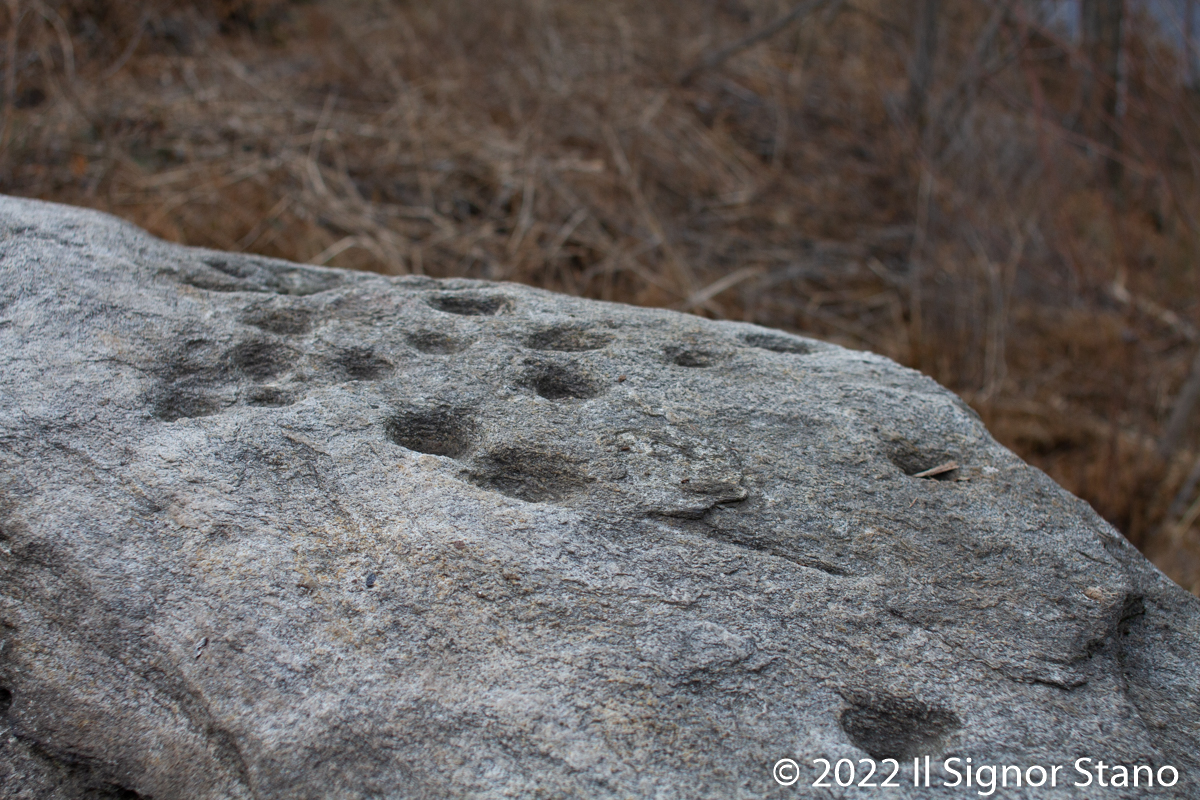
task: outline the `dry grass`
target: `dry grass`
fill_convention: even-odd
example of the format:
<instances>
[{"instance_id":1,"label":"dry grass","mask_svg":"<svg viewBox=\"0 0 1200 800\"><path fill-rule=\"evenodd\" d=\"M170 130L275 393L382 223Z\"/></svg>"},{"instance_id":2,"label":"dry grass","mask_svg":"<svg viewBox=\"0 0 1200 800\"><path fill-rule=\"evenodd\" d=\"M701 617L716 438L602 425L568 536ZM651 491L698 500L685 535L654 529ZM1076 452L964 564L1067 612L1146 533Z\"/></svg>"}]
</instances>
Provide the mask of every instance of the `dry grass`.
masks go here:
<instances>
[{"instance_id":1,"label":"dry grass","mask_svg":"<svg viewBox=\"0 0 1200 800\"><path fill-rule=\"evenodd\" d=\"M1152 38L1144 19L1130 22L1121 120L1103 120L1085 100L1086 61L1018 1L944 0L939 52L921 126L904 112L912 12L907 3L831 2L781 33L681 82L686 69L792 8L779 0L616 0L603 4L566 0L330 0L138 4L138 12L96 0L9 0L3 21L5 114L0 143L0 191L97 207L119 214L170 240L362 269L515 280L585 296L655 305L803 331L885 354L928 372L969 399L1001 440L1095 506L1181 584L1200 593L1200 528L1193 488L1171 507L1200 451L1197 424L1167 448L1159 441L1197 349L1197 212L1200 208L1200 101L1179 82L1175 55ZM1120 154L1110 154L1096 132L1109 122L1122 132ZM1123 175L1114 185L1105 155L1118 155Z\"/></svg>"}]
</instances>

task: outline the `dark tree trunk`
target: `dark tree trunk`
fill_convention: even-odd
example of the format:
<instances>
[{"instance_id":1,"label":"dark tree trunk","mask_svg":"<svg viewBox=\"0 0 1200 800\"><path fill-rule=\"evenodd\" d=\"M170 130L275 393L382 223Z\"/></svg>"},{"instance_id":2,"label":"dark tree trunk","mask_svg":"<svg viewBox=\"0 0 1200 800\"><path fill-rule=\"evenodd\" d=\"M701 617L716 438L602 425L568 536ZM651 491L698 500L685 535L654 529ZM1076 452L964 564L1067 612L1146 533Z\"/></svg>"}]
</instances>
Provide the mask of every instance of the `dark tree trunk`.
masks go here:
<instances>
[{"instance_id":1,"label":"dark tree trunk","mask_svg":"<svg viewBox=\"0 0 1200 800\"><path fill-rule=\"evenodd\" d=\"M912 57L909 64L909 82L906 103L908 115L918 129L923 131L927 123L928 92L932 81L934 61L936 56L938 19L940 8L940 0L917 0L914 33L914 45Z\"/></svg>"},{"instance_id":2,"label":"dark tree trunk","mask_svg":"<svg viewBox=\"0 0 1200 800\"><path fill-rule=\"evenodd\" d=\"M1122 169L1118 156L1121 148L1120 119L1123 110L1120 105L1122 28L1124 21L1124 0L1081 0L1081 27L1083 51L1089 62L1089 73L1085 80L1085 105L1091 121L1085 132L1111 151L1105 158L1107 178L1115 188L1121 181Z\"/></svg>"},{"instance_id":3,"label":"dark tree trunk","mask_svg":"<svg viewBox=\"0 0 1200 800\"><path fill-rule=\"evenodd\" d=\"M1187 88L1195 90L1200 86L1200 58L1198 58L1196 36L1196 0L1186 0L1184 15L1184 50L1183 54L1184 68L1184 83Z\"/></svg>"}]
</instances>

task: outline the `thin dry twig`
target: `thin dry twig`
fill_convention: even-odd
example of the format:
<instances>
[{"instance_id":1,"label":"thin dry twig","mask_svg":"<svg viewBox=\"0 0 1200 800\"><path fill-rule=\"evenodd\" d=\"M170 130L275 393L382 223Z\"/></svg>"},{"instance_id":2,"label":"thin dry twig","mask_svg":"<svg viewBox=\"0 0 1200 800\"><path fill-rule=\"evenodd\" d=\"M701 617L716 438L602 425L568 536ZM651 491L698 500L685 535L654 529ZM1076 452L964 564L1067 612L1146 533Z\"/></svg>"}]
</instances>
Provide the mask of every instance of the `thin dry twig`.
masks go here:
<instances>
[{"instance_id":1,"label":"thin dry twig","mask_svg":"<svg viewBox=\"0 0 1200 800\"><path fill-rule=\"evenodd\" d=\"M695 292L678 306L679 310L687 311L704 304L711 299L738 284L750 279L763 275L766 271L762 266L742 268L724 277Z\"/></svg>"},{"instance_id":2,"label":"thin dry twig","mask_svg":"<svg viewBox=\"0 0 1200 800\"><path fill-rule=\"evenodd\" d=\"M768 40L802 18L837 0L807 0L796 6L788 13L758 30L727 46L705 56L699 63L683 73L676 79L679 84L685 86L692 82L700 73L716 68L733 56L761 42Z\"/></svg>"},{"instance_id":3,"label":"thin dry twig","mask_svg":"<svg viewBox=\"0 0 1200 800\"><path fill-rule=\"evenodd\" d=\"M959 469L959 465L956 461L952 460L914 474L910 477L917 478L929 478L944 474Z\"/></svg>"},{"instance_id":4,"label":"thin dry twig","mask_svg":"<svg viewBox=\"0 0 1200 800\"><path fill-rule=\"evenodd\" d=\"M101 82L105 82L113 77L127 64L134 54L143 37L146 28L150 20L149 12L144 12L138 21L135 32L116 61L101 74Z\"/></svg>"},{"instance_id":5,"label":"thin dry twig","mask_svg":"<svg viewBox=\"0 0 1200 800\"><path fill-rule=\"evenodd\" d=\"M74 47L66 24L61 15L54 9L48 6L41 0L33 0L33 6L44 19L53 27L58 38L63 57L65 75L68 87L73 87L75 82L75 58Z\"/></svg>"}]
</instances>

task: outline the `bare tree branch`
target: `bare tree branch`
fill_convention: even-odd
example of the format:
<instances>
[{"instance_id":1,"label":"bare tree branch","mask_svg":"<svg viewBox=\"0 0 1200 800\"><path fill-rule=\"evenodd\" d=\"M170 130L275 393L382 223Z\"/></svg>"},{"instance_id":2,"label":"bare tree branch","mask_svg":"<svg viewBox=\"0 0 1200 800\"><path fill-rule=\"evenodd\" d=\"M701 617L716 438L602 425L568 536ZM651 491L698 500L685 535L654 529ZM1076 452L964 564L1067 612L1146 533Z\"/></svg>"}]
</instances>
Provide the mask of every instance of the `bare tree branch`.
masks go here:
<instances>
[{"instance_id":1,"label":"bare tree branch","mask_svg":"<svg viewBox=\"0 0 1200 800\"><path fill-rule=\"evenodd\" d=\"M840 6L840 0L806 0L795 7L785 15L742 39L706 56L697 64L680 75L677 82L682 85L687 85L700 73L717 67L733 56L777 34L799 19L818 10L834 1Z\"/></svg>"},{"instance_id":2,"label":"bare tree branch","mask_svg":"<svg viewBox=\"0 0 1200 800\"><path fill-rule=\"evenodd\" d=\"M910 120L921 130L925 129L926 117L925 113L929 87L932 80L934 61L936 56L937 42L938 17L940 9L940 0L919 0L914 31L914 48L909 67L909 83L906 101L906 110Z\"/></svg>"}]
</instances>

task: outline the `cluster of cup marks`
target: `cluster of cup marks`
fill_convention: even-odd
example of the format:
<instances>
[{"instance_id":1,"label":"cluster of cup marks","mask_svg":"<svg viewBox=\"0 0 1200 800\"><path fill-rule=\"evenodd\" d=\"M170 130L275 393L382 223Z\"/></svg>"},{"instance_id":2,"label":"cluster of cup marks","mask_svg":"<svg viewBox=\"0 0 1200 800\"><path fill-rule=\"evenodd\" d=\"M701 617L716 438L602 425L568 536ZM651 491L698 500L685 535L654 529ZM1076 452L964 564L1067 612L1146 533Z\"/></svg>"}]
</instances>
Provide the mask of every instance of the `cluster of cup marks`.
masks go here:
<instances>
[{"instance_id":1,"label":"cluster of cup marks","mask_svg":"<svg viewBox=\"0 0 1200 800\"><path fill-rule=\"evenodd\" d=\"M217 414L228 405L217 389L249 378L251 386L238 394L249 406L284 407L299 399L297 392L270 383L272 379L294 366L299 354L280 339L309 332L312 312L301 308L264 307L247 311L241 319L269 336L246 340L213 359L212 342L202 338L191 340L167 364L150 404L155 417L167 421ZM876 759L905 758L941 750L947 738L962 727L957 715L947 709L879 691L846 696L848 706L838 721L852 742ZM467 473L474 484L532 502L560 499L585 481L569 464L543 452L512 447L491 451ZM473 449L475 431L465 410L441 406L400 410L385 420L384 433L394 443L416 452L460 459ZM548 400L586 400L604 393L605 384L570 361L526 358L523 384ZM395 365L369 348L348 348L326 357L327 371L331 380L374 381L392 374ZM527 336L525 346L538 351L578 352L601 349L613 339L609 332L575 326L558 326ZM429 296L428 305L444 313L477 317L494 316L512 309L512 301L504 296L473 293L442 293ZM468 344L433 330L410 333L407 341L422 353L450 356ZM806 355L813 349L800 339L765 333L743 335L743 344L775 352ZM721 361L721 354L688 345L665 347L666 362L682 367L704 368ZM929 467L929 460L907 448L892 452L892 461L910 476Z\"/></svg>"},{"instance_id":2,"label":"cluster of cup marks","mask_svg":"<svg viewBox=\"0 0 1200 800\"><path fill-rule=\"evenodd\" d=\"M959 718L951 710L915 699L878 691L846 694L847 707L838 720L852 743L877 759L904 759L942 751L949 738L962 727ZM536 501L559 498L583 479L572 473L571 465L541 453L515 448L489 452L483 462L467 473L476 484L522 499ZM393 415L386 424L388 438L409 450L458 459L473 448L473 429L463 409L443 408L413 409ZM552 400L593 398L604 391L604 385L573 363L526 358L524 383L542 397ZM524 344L532 350L576 352L603 348L613 338L605 331L565 326L546 329L528 336ZM504 298L466 295L441 295L431 298L430 305L446 313L489 317L510 307ZM776 352L804 355L813 351L803 340L757 332L741 338L746 345ZM696 368L712 366L722 358L720 354L684 344L665 348L667 361L678 366ZM923 457L911 448L894 449L892 459L906 474L913 475L930 467L928 454ZM439 333L416 334L409 340L423 352L454 352L454 344Z\"/></svg>"},{"instance_id":3,"label":"cluster of cup marks","mask_svg":"<svg viewBox=\"0 0 1200 800\"><path fill-rule=\"evenodd\" d=\"M559 501L585 486L589 480L579 465L565 456L526 445L500 446L475 456L464 475L478 486L529 502ZM402 409L389 418L385 427L388 437L395 443L417 452L459 459L475 450L475 429L468 409L442 407ZM524 359L520 384L552 402L586 400L602 395L609 385L578 364L565 357L532 356ZM523 343L530 350L569 353L603 349L614 337L606 330L568 324L544 328L527 336ZM442 312L470 316L492 316L511 309L511 300L499 296L475 294L442 294L429 297L429 305ZM726 357L723 353L690 344L665 347L666 362L679 366L694 368L714 366ZM781 352L805 354L812 350L800 340L766 334L750 335L743 340L749 345ZM454 344L441 334L429 332L411 335L409 341L420 351L441 353L453 352Z\"/></svg>"},{"instance_id":4,"label":"cluster of cup marks","mask_svg":"<svg viewBox=\"0 0 1200 800\"><path fill-rule=\"evenodd\" d=\"M311 328L311 312L302 308L266 307L251 308L242 315L241 321L262 331L264 335L247 339L222 352L212 340L202 337L186 340L160 370L158 385L150 399L151 412L161 420L168 421L214 415L239 402L258 407L280 407L290 405L302 397L294 387L281 386L273 380L295 367L301 353L286 343L286 337L304 334ZM325 357L322 377L330 381L358 380L371 381L387 377L394 369L393 364L370 348L344 348ZM228 400L231 386L238 400Z\"/></svg>"}]
</instances>

